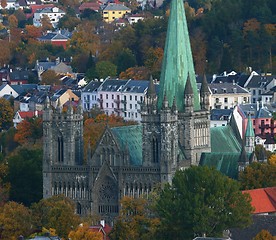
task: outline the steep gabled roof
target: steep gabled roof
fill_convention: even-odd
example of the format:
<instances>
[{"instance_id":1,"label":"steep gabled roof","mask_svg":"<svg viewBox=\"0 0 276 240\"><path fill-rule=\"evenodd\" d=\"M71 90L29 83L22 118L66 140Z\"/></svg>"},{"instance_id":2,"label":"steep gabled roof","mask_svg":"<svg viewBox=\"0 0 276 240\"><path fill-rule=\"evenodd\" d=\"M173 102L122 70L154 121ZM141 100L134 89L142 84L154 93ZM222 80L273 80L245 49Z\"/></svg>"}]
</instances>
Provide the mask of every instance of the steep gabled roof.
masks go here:
<instances>
[{"instance_id":1,"label":"steep gabled roof","mask_svg":"<svg viewBox=\"0 0 276 240\"><path fill-rule=\"evenodd\" d=\"M128 126L111 128L111 130L117 141L120 146L121 150L125 150L129 153L130 157L130 164L135 166L139 166L142 165L142 126L140 125L131 125L133 126Z\"/></svg>"},{"instance_id":2,"label":"steep gabled roof","mask_svg":"<svg viewBox=\"0 0 276 240\"><path fill-rule=\"evenodd\" d=\"M255 208L254 212L255 214L268 213L276 213L276 187L272 187L268 188L262 188L260 189L246 190L242 192L250 194L251 198L252 198L251 205Z\"/></svg>"}]
</instances>

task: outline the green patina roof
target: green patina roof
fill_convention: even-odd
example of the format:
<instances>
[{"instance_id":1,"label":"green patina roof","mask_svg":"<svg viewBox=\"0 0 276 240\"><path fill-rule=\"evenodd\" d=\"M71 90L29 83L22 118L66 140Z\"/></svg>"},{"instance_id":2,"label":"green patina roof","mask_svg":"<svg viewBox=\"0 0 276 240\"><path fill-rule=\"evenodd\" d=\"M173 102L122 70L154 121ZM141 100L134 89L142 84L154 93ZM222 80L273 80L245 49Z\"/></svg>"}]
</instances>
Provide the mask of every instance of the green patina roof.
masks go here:
<instances>
[{"instance_id":1,"label":"green patina roof","mask_svg":"<svg viewBox=\"0 0 276 240\"><path fill-rule=\"evenodd\" d=\"M234 179L237 179L238 175L238 160L240 156L240 153L228 153L224 152L226 153L202 153L200 163L200 165L204 166L213 167L215 168L222 173Z\"/></svg>"},{"instance_id":2,"label":"green patina roof","mask_svg":"<svg viewBox=\"0 0 276 240\"><path fill-rule=\"evenodd\" d=\"M111 128L111 130L122 150L126 150L129 152L130 158L130 164L138 166L138 165L142 165L142 126L140 125L134 125L130 126L127 126Z\"/></svg>"},{"instance_id":3,"label":"green patina roof","mask_svg":"<svg viewBox=\"0 0 276 240\"><path fill-rule=\"evenodd\" d=\"M255 135L252 123L251 117L249 114L247 125L245 136L246 137L254 137Z\"/></svg>"},{"instance_id":4,"label":"green patina roof","mask_svg":"<svg viewBox=\"0 0 276 240\"><path fill-rule=\"evenodd\" d=\"M211 151L214 152L229 152L233 153L237 152L240 153L241 151L241 144L237 138L236 137L231 127L232 126L226 125L228 126L217 127L211 128Z\"/></svg>"},{"instance_id":5,"label":"green patina roof","mask_svg":"<svg viewBox=\"0 0 276 240\"><path fill-rule=\"evenodd\" d=\"M200 165L205 166L213 167L215 168L224 174L232 178L237 179L238 175L238 164L241 154L242 150L242 146L239 140L236 136L231 126L227 125L228 126L217 127L211 128L211 152L207 153L202 153L200 163Z\"/></svg>"},{"instance_id":6,"label":"green patina roof","mask_svg":"<svg viewBox=\"0 0 276 240\"><path fill-rule=\"evenodd\" d=\"M190 77L192 87L194 95L194 109L199 110L200 108L199 97L197 89L196 80L193 62L191 49L188 30L186 18L184 8L183 0L172 0L171 5L170 14L165 47L160 80L160 89L158 97L158 109L161 109L164 96L166 93L170 108L172 106L174 97L176 98L176 103L178 111L183 111L185 106L184 105L184 91L186 83L188 76Z\"/></svg>"}]
</instances>

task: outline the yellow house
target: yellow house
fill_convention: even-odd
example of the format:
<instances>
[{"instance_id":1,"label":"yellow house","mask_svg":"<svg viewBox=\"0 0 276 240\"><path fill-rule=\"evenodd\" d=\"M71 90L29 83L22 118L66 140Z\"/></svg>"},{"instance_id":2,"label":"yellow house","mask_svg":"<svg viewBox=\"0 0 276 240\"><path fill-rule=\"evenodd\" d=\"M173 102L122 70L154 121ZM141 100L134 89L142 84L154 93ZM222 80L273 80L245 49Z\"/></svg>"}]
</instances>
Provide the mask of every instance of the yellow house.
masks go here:
<instances>
[{"instance_id":1,"label":"yellow house","mask_svg":"<svg viewBox=\"0 0 276 240\"><path fill-rule=\"evenodd\" d=\"M106 6L106 7L103 11L103 19L104 21L109 23L112 22L116 19L121 18L127 13L131 13L131 10L127 7L121 4L111 3Z\"/></svg>"}]
</instances>

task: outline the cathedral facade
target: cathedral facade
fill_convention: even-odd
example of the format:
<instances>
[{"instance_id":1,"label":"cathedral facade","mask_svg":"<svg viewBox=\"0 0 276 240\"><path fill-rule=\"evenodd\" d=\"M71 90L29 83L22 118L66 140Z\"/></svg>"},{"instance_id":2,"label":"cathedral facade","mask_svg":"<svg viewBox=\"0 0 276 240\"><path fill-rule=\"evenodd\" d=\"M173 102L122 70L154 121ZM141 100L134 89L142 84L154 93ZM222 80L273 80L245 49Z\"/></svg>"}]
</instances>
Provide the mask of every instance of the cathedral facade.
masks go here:
<instances>
[{"instance_id":1,"label":"cathedral facade","mask_svg":"<svg viewBox=\"0 0 276 240\"><path fill-rule=\"evenodd\" d=\"M80 105L75 111L69 106L67 112L63 112L60 106L53 110L47 98L43 118L44 149L43 162L43 197L47 198L58 194L63 194L76 202L76 212L81 215L92 214L98 215L109 222L118 215L120 199L124 196L130 196L134 197L147 196L156 184L171 182L176 170L186 168L192 165L199 165L202 153L207 154L211 152L211 142L209 100L209 91L206 78L203 82L199 93L197 88L185 14L182 0L172 0L159 90L157 94L152 78L148 87L147 94L141 107L142 122L138 125L112 128L107 127L97 146L95 151L88 150L86 162L84 164L83 137L83 115ZM233 150L226 150L239 152L241 149L237 147Z\"/></svg>"}]
</instances>

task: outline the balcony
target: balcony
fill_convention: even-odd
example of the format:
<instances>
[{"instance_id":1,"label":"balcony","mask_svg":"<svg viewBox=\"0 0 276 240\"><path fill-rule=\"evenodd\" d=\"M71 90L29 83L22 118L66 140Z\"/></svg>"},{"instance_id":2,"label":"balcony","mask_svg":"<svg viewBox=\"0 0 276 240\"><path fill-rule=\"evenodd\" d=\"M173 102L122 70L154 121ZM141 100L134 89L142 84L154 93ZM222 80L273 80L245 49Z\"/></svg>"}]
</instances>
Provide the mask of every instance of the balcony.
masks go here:
<instances>
[{"instance_id":1,"label":"balcony","mask_svg":"<svg viewBox=\"0 0 276 240\"><path fill-rule=\"evenodd\" d=\"M126 104L126 100L121 100L121 103Z\"/></svg>"}]
</instances>

